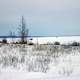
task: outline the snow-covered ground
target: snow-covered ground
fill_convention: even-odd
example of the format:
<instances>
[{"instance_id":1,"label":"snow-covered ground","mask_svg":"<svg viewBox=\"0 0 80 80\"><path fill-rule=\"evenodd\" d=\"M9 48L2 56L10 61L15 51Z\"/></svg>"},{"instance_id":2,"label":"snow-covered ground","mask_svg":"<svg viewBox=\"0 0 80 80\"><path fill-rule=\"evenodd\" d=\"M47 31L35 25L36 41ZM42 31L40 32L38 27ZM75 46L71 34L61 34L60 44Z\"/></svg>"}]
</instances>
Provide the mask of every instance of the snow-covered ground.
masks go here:
<instances>
[{"instance_id":1,"label":"snow-covered ground","mask_svg":"<svg viewBox=\"0 0 80 80\"><path fill-rule=\"evenodd\" d=\"M34 43L38 42L39 44L52 43L56 42L56 41L61 43L62 44L66 44L74 42L80 42L80 36L65 36L61 37L38 37L34 38L34 36L32 42Z\"/></svg>"},{"instance_id":2,"label":"snow-covered ground","mask_svg":"<svg viewBox=\"0 0 80 80\"><path fill-rule=\"evenodd\" d=\"M74 46L68 47L61 46L47 45L35 45L29 46L25 44L26 45L14 44L3 44L5 45L0 44L0 80L80 80L80 46L72 47Z\"/></svg>"}]
</instances>

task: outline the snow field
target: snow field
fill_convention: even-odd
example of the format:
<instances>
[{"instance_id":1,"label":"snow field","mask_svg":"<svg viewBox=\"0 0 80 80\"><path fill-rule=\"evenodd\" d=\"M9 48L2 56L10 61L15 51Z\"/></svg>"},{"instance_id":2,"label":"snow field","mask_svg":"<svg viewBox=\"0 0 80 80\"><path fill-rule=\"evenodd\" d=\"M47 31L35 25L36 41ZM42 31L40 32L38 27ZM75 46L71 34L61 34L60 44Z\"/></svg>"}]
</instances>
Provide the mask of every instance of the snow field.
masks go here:
<instances>
[{"instance_id":1,"label":"snow field","mask_svg":"<svg viewBox=\"0 0 80 80\"><path fill-rule=\"evenodd\" d=\"M15 80L13 79L18 80L77 80L75 79L79 80L80 79L79 74L80 76L80 49L79 45L78 47L69 47L65 48L64 46L45 45L32 45L32 46L16 44L4 44L6 45L1 45L0 48L0 80Z\"/></svg>"}]
</instances>

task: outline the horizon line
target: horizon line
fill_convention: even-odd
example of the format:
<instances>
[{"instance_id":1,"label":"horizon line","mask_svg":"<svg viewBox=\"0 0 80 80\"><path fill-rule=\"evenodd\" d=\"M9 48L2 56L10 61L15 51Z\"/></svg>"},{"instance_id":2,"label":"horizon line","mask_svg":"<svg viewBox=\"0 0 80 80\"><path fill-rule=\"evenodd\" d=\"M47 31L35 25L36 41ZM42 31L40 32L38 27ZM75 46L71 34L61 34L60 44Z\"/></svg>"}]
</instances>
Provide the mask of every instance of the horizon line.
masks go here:
<instances>
[{"instance_id":1,"label":"horizon line","mask_svg":"<svg viewBox=\"0 0 80 80\"><path fill-rule=\"evenodd\" d=\"M23 36L25 37L69 37L76 36L80 36L80 35L62 35L60 36ZM1 34L0 38L21 38L22 36L2 36Z\"/></svg>"}]
</instances>

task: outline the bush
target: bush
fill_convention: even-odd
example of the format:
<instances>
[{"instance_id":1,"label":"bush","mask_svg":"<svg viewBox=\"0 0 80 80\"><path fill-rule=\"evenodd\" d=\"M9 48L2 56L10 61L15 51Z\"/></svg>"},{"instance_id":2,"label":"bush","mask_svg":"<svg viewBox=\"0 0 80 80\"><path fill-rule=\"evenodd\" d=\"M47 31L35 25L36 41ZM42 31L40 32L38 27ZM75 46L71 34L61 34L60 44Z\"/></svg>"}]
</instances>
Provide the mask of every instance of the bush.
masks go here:
<instances>
[{"instance_id":1,"label":"bush","mask_svg":"<svg viewBox=\"0 0 80 80\"><path fill-rule=\"evenodd\" d=\"M2 43L7 43L7 41L8 40L4 39L3 38Z\"/></svg>"},{"instance_id":2,"label":"bush","mask_svg":"<svg viewBox=\"0 0 80 80\"><path fill-rule=\"evenodd\" d=\"M34 45L34 43L28 43L28 45Z\"/></svg>"},{"instance_id":3,"label":"bush","mask_svg":"<svg viewBox=\"0 0 80 80\"><path fill-rule=\"evenodd\" d=\"M55 42L54 45L60 45L60 42Z\"/></svg>"},{"instance_id":4,"label":"bush","mask_svg":"<svg viewBox=\"0 0 80 80\"><path fill-rule=\"evenodd\" d=\"M70 45L73 46L80 46L80 43L76 42L74 42Z\"/></svg>"},{"instance_id":5,"label":"bush","mask_svg":"<svg viewBox=\"0 0 80 80\"><path fill-rule=\"evenodd\" d=\"M20 42L20 44L27 44L27 41L23 41L25 42Z\"/></svg>"},{"instance_id":6,"label":"bush","mask_svg":"<svg viewBox=\"0 0 80 80\"><path fill-rule=\"evenodd\" d=\"M27 44L27 41L23 42L19 41L21 42L15 42L15 44Z\"/></svg>"}]
</instances>

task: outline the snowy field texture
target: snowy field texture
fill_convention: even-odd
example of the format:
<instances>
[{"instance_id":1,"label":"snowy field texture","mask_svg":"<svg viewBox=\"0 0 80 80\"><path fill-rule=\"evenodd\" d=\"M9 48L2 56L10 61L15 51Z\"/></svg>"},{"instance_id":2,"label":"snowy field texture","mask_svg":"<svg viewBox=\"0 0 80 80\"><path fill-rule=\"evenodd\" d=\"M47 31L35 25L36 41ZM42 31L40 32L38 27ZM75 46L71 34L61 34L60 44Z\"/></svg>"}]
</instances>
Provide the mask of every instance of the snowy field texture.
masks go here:
<instances>
[{"instance_id":1,"label":"snowy field texture","mask_svg":"<svg viewBox=\"0 0 80 80\"><path fill-rule=\"evenodd\" d=\"M27 45L21 44L23 45L19 44L0 44L0 80L80 80L80 46L67 46L65 45L66 46L56 45Z\"/></svg>"}]
</instances>

